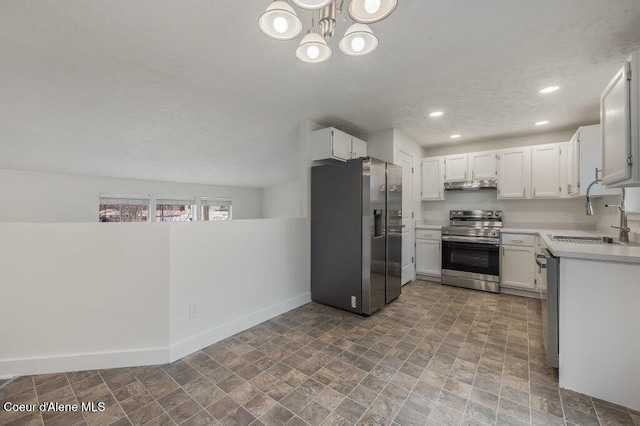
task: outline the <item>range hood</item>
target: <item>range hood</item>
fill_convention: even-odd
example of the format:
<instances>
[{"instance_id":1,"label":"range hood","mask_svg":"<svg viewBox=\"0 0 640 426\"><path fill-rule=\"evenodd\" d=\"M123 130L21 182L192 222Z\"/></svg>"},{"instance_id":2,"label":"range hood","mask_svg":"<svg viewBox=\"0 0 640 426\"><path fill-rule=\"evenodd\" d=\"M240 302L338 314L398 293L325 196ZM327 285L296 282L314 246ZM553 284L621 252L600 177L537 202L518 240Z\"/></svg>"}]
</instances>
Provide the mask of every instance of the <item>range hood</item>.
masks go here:
<instances>
[{"instance_id":1,"label":"range hood","mask_svg":"<svg viewBox=\"0 0 640 426\"><path fill-rule=\"evenodd\" d=\"M493 189L497 188L497 179L487 179L485 180L462 181L458 182L447 182L443 185L445 190L472 190L489 189Z\"/></svg>"}]
</instances>

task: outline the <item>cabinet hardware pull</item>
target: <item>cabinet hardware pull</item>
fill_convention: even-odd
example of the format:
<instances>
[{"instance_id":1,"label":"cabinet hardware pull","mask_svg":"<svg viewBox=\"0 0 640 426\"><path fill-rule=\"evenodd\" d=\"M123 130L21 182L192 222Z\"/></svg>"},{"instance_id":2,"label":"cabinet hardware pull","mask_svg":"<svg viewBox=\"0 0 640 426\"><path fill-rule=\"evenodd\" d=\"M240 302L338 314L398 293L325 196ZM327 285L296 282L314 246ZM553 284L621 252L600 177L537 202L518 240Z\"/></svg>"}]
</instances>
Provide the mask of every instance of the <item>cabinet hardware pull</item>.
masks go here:
<instances>
[{"instance_id":1,"label":"cabinet hardware pull","mask_svg":"<svg viewBox=\"0 0 640 426\"><path fill-rule=\"evenodd\" d=\"M514 239L513 241L512 239L512 242L517 243L523 243L523 240L518 239Z\"/></svg>"},{"instance_id":2,"label":"cabinet hardware pull","mask_svg":"<svg viewBox=\"0 0 640 426\"><path fill-rule=\"evenodd\" d=\"M533 195L535 198L536 194L536 189L534 186L533 191Z\"/></svg>"}]
</instances>

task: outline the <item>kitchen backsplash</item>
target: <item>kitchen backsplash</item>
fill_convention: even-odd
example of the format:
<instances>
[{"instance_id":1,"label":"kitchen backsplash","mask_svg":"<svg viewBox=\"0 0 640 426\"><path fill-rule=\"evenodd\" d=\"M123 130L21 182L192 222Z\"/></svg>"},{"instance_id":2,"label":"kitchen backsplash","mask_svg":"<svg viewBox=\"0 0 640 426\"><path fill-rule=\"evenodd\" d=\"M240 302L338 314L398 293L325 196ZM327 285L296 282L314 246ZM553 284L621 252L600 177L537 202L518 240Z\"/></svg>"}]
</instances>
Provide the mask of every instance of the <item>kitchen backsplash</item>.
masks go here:
<instances>
[{"instance_id":1,"label":"kitchen backsplash","mask_svg":"<svg viewBox=\"0 0 640 426\"><path fill-rule=\"evenodd\" d=\"M438 224L448 222L449 210L464 210L483 209L504 210L504 226L514 228L534 228L595 230L598 226L601 218L597 215L588 217L585 213L585 198L552 200L497 200L495 190L481 190L479 191L447 191L445 201L430 201L422 202L422 218L425 223ZM613 197L615 202L617 197Z\"/></svg>"},{"instance_id":2,"label":"kitchen backsplash","mask_svg":"<svg viewBox=\"0 0 640 426\"><path fill-rule=\"evenodd\" d=\"M608 196L600 199L594 204L595 210L595 217L599 217L598 226L598 230L603 233L617 235L619 231L611 227L611 225L619 226L620 218L620 214L618 209L610 207L605 207L605 204L619 204L620 200L620 196ZM628 238L632 241L640 243L640 213L628 213L628 226L631 230ZM628 192L627 199L631 198L631 202L628 204L629 208L637 208L638 202L636 198L640 197L640 188L635 188Z\"/></svg>"}]
</instances>

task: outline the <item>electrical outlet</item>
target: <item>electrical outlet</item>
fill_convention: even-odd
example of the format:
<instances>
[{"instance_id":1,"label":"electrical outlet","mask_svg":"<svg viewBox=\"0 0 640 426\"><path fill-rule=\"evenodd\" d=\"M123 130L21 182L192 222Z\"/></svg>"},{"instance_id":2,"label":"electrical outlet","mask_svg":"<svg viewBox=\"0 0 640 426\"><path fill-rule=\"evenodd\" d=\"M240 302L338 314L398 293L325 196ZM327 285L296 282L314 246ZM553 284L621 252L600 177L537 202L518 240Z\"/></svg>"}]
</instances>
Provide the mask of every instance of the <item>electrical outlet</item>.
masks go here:
<instances>
[{"instance_id":1,"label":"electrical outlet","mask_svg":"<svg viewBox=\"0 0 640 426\"><path fill-rule=\"evenodd\" d=\"M189 318L192 319L198 317L199 310L198 309L198 302L193 302L189 304Z\"/></svg>"},{"instance_id":2,"label":"electrical outlet","mask_svg":"<svg viewBox=\"0 0 640 426\"><path fill-rule=\"evenodd\" d=\"M356 298L357 297L353 296L351 298L351 307L355 309L357 307L357 303Z\"/></svg>"}]
</instances>

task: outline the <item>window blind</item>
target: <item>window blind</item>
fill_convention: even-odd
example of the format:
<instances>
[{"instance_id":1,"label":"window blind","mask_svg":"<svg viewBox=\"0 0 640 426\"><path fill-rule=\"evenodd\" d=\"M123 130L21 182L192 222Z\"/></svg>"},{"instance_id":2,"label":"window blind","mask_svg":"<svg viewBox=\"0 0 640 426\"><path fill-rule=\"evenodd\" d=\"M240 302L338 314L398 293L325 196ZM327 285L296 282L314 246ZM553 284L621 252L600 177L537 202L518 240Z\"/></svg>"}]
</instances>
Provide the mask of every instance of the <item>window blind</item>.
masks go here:
<instances>
[{"instance_id":1,"label":"window blind","mask_svg":"<svg viewBox=\"0 0 640 426\"><path fill-rule=\"evenodd\" d=\"M100 194L99 201L100 205L150 205L150 195L134 195L112 194Z\"/></svg>"},{"instance_id":2,"label":"window blind","mask_svg":"<svg viewBox=\"0 0 640 426\"><path fill-rule=\"evenodd\" d=\"M202 206L231 206L232 204L232 199L228 197L202 197L201 202Z\"/></svg>"}]
</instances>

